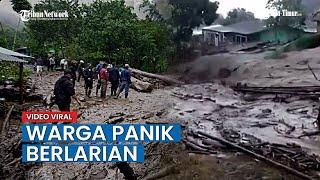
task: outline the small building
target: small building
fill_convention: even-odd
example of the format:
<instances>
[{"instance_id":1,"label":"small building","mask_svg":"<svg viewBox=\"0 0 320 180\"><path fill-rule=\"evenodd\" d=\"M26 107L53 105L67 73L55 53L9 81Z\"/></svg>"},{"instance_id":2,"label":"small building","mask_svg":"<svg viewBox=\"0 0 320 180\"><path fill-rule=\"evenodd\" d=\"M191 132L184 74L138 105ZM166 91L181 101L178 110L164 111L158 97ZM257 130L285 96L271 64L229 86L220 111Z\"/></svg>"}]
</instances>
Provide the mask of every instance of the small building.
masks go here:
<instances>
[{"instance_id":1,"label":"small building","mask_svg":"<svg viewBox=\"0 0 320 180\"><path fill-rule=\"evenodd\" d=\"M254 21L249 21L241 22L226 26L218 25L211 26L209 27L203 28L203 33L204 41L215 46L218 46L226 42L231 42L237 44L241 44L257 40L259 36L258 36L257 32L258 33L265 29L266 26L264 22L259 20L252 20Z\"/></svg>"},{"instance_id":2,"label":"small building","mask_svg":"<svg viewBox=\"0 0 320 180\"><path fill-rule=\"evenodd\" d=\"M302 29L290 27L281 26L275 27L267 27L265 22L260 20L253 20L251 21L247 21L234 24L226 26L214 26L203 28L203 33L204 41L210 45L219 46L223 45L227 43L236 44L241 44L253 42L271 42L286 43L290 41L294 40L307 33Z\"/></svg>"}]
</instances>

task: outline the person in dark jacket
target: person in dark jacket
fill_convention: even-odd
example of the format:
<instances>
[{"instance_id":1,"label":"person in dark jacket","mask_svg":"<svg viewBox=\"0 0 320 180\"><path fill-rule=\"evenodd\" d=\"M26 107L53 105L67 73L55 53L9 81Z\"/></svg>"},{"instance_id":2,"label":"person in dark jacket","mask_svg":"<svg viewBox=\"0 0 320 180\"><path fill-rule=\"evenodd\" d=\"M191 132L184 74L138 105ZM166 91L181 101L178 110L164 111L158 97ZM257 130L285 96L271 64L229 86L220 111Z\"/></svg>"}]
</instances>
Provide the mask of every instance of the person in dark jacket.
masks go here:
<instances>
[{"instance_id":1,"label":"person in dark jacket","mask_svg":"<svg viewBox=\"0 0 320 180\"><path fill-rule=\"evenodd\" d=\"M64 75L55 83L54 92L55 98L55 102L58 106L60 111L70 111L71 97L75 95L75 90L72 82L71 79L73 75L71 70L65 70Z\"/></svg>"},{"instance_id":2,"label":"person in dark jacket","mask_svg":"<svg viewBox=\"0 0 320 180\"><path fill-rule=\"evenodd\" d=\"M76 74L77 70L77 65L76 61L72 61L70 67L70 69L72 73L71 81L72 79L73 86L75 86L76 78L77 78Z\"/></svg>"},{"instance_id":3,"label":"person in dark jacket","mask_svg":"<svg viewBox=\"0 0 320 180\"><path fill-rule=\"evenodd\" d=\"M109 80L111 84L111 96L116 96L117 88L118 90L120 76L119 71L115 66L113 63L112 68L110 68L108 72L109 72Z\"/></svg>"},{"instance_id":4,"label":"person in dark jacket","mask_svg":"<svg viewBox=\"0 0 320 180\"><path fill-rule=\"evenodd\" d=\"M91 96L91 92L93 88L93 82L94 76L94 72L93 72L91 64L88 64L86 69L84 71L85 88L85 92L86 96L90 97Z\"/></svg>"},{"instance_id":5,"label":"person in dark jacket","mask_svg":"<svg viewBox=\"0 0 320 180\"><path fill-rule=\"evenodd\" d=\"M83 60L80 60L80 63L78 67L78 77L77 81L80 82L81 77L84 77L85 64Z\"/></svg>"},{"instance_id":6,"label":"person in dark jacket","mask_svg":"<svg viewBox=\"0 0 320 180\"><path fill-rule=\"evenodd\" d=\"M124 89L125 91L125 98L128 98L129 89L131 82L131 71L129 69L129 65L127 64L125 64L125 66L124 70L121 71L120 76L120 87L118 92L116 96L117 99Z\"/></svg>"}]
</instances>

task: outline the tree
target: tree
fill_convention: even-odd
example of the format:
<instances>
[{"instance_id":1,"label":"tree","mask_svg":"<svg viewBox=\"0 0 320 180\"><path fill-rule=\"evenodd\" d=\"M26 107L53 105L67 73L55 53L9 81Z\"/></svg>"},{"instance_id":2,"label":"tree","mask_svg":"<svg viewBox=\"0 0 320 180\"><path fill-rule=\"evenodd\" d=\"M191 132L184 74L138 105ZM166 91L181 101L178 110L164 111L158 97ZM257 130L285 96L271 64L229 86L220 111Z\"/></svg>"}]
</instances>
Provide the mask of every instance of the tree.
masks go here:
<instances>
[{"instance_id":1,"label":"tree","mask_svg":"<svg viewBox=\"0 0 320 180\"><path fill-rule=\"evenodd\" d=\"M148 20L139 20L136 15L132 13L132 9L126 6L123 0L106 1L98 0L92 3L79 5L76 0L72 1L60 0L47 0L35 5L36 11L44 11L42 10L52 11L67 10L69 15L69 19L62 21L41 21L31 20L26 23L27 39L28 47L36 54L46 54L49 48L61 51L69 59L82 59L94 63L100 60L108 62L114 62L118 64L128 63L135 67L151 72L163 71L166 67L168 58L170 54L170 34L166 25L159 22Z\"/></svg>"},{"instance_id":2,"label":"tree","mask_svg":"<svg viewBox=\"0 0 320 180\"><path fill-rule=\"evenodd\" d=\"M84 5L83 10L85 14L82 24L82 31L79 38L81 41L79 42L81 47L86 50L86 58L94 60L103 60L111 62L115 62L118 64L129 63L134 67L141 68L147 71L154 72L164 70L169 54L170 35L168 29L164 24L147 20L138 20L135 14L132 13L131 8L125 6L124 1L100 1L98 0L89 5Z\"/></svg>"},{"instance_id":3,"label":"tree","mask_svg":"<svg viewBox=\"0 0 320 180\"><path fill-rule=\"evenodd\" d=\"M12 7L14 11L18 13L22 10L30 10L32 7L30 3L29 4L28 0L11 0Z\"/></svg>"},{"instance_id":4,"label":"tree","mask_svg":"<svg viewBox=\"0 0 320 180\"><path fill-rule=\"evenodd\" d=\"M304 23L306 18L305 12L303 10L302 0L268 0L267 5L266 7L270 9L274 9L278 12L279 16L275 17L270 17L268 21L267 21L271 27L273 25L282 26L300 27L305 24ZM297 16L284 16L283 13L285 11L297 12L301 15Z\"/></svg>"},{"instance_id":5,"label":"tree","mask_svg":"<svg viewBox=\"0 0 320 180\"><path fill-rule=\"evenodd\" d=\"M80 23L81 23L80 5L78 4L78 0L44 0L37 4L36 3L34 8L36 12L40 12L46 10L50 12L53 11L67 11L69 16L68 20L54 20L50 21L42 20L31 20L26 23L26 28L27 38L26 42L32 53L45 55L49 49L54 49L58 52L63 56L65 55L64 50L68 49L73 54L66 54L71 58L79 58L79 56L74 56L78 49L75 45L79 34L81 29ZM75 47L77 49L71 49ZM77 53L78 55L81 53Z\"/></svg>"},{"instance_id":6,"label":"tree","mask_svg":"<svg viewBox=\"0 0 320 180\"><path fill-rule=\"evenodd\" d=\"M254 13L247 11L243 8L236 8L238 9L234 9L228 12L228 14L223 24L224 25L228 25L240 22L254 20L255 18Z\"/></svg>"},{"instance_id":7,"label":"tree","mask_svg":"<svg viewBox=\"0 0 320 180\"><path fill-rule=\"evenodd\" d=\"M169 4L172 5L172 25L175 29L174 40L178 46L182 42L189 41L192 35L192 31L195 27L199 27L202 24L211 25L215 20L218 16L216 12L218 8L218 2L212 2L208 0L169 0Z\"/></svg>"}]
</instances>

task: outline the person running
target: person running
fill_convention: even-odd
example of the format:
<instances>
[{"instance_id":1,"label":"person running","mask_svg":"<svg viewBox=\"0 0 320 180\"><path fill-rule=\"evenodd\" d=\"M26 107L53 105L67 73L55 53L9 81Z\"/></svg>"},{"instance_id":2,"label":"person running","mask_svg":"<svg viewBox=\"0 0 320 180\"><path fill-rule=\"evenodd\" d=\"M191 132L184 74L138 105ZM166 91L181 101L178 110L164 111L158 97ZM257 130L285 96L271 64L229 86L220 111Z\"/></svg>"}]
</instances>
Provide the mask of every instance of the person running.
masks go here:
<instances>
[{"instance_id":1,"label":"person running","mask_svg":"<svg viewBox=\"0 0 320 180\"><path fill-rule=\"evenodd\" d=\"M94 75L91 64L89 62L87 66L87 67L84 71L85 88L85 92L86 96L90 98L91 97L91 93L93 86L93 81Z\"/></svg>"},{"instance_id":2,"label":"person running","mask_svg":"<svg viewBox=\"0 0 320 180\"><path fill-rule=\"evenodd\" d=\"M81 77L84 77L85 64L83 60L80 60L80 63L78 67L78 77L77 81L80 82Z\"/></svg>"},{"instance_id":3,"label":"person running","mask_svg":"<svg viewBox=\"0 0 320 180\"><path fill-rule=\"evenodd\" d=\"M103 64L102 69L100 71L99 75L101 83L101 98L105 98L106 96L107 85L108 79L108 72L106 68L106 64Z\"/></svg>"},{"instance_id":4,"label":"person running","mask_svg":"<svg viewBox=\"0 0 320 180\"><path fill-rule=\"evenodd\" d=\"M116 96L117 91L119 84L120 75L118 70L115 66L114 64L111 66L113 67L108 70L109 74L109 80L111 84L111 96Z\"/></svg>"},{"instance_id":5,"label":"person running","mask_svg":"<svg viewBox=\"0 0 320 180\"><path fill-rule=\"evenodd\" d=\"M71 97L73 97L75 94L75 90L71 79L73 75L73 74L71 70L65 70L64 72L64 76L63 76L56 82L54 87L55 103L57 104L60 111L70 111Z\"/></svg>"},{"instance_id":6,"label":"person running","mask_svg":"<svg viewBox=\"0 0 320 180\"><path fill-rule=\"evenodd\" d=\"M125 64L125 66L123 70L121 71L120 76L120 87L118 92L116 96L117 99L124 89L125 91L125 98L128 98L130 83L131 85L131 71L129 69L129 64Z\"/></svg>"},{"instance_id":7,"label":"person running","mask_svg":"<svg viewBox=\"0 0 320 180\"><path fill-rule=\"evenodd\" d=\"M40 76L40 78L43 71L43 67L44 63L43 59L39 56L36 61L36 68L37 76Z\"/></svg>"}]
</instances>

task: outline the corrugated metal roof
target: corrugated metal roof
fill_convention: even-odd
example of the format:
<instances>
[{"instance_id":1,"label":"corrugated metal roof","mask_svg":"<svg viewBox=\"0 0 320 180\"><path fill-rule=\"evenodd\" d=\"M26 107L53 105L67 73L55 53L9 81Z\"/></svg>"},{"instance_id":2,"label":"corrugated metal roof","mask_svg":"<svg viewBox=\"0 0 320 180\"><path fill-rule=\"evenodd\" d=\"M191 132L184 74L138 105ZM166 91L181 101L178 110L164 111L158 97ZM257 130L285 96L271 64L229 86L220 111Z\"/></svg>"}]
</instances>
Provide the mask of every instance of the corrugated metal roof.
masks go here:
<instances>
[{"instance_id":1,"label":"corrugated metal roof","mask_svg":"<svg viewBox=\"0 0 320 180\"><path fill-rule=\"evenodd\" d=\"M13 51L2 47L0 47L0 53L2 53L8 55L17 57L22 58L31 58L31 56L29 56L16 52Z\"/></svg>"},{"instance_id":2,"label":"corrugated metal roof","mask_svg":"<svg viewBox=\"0 0 320 180\"><path fill-rule=\"evenodd\" d=\"M204 28L204 30L208 30L225 33L230 33L230 32L247 35L259 32L265 29L266 29L266 25L263 21L257 20L252 20L254 21L249 21L241 22L233 24L226 26L216 26L212 27Z\"/></svg>"},{"instance_id":3,"label":"corrugated metal roof","mask_svg":"<svg viewBox=\"0 0 320 180\"><path fill-rule=\"evenodd\" d=\"M19 62L26 63L27 61L20 59L16 57L1 53L0 54L0 63L1 61L14 62Z\"/></svg>"}]
</instances>

